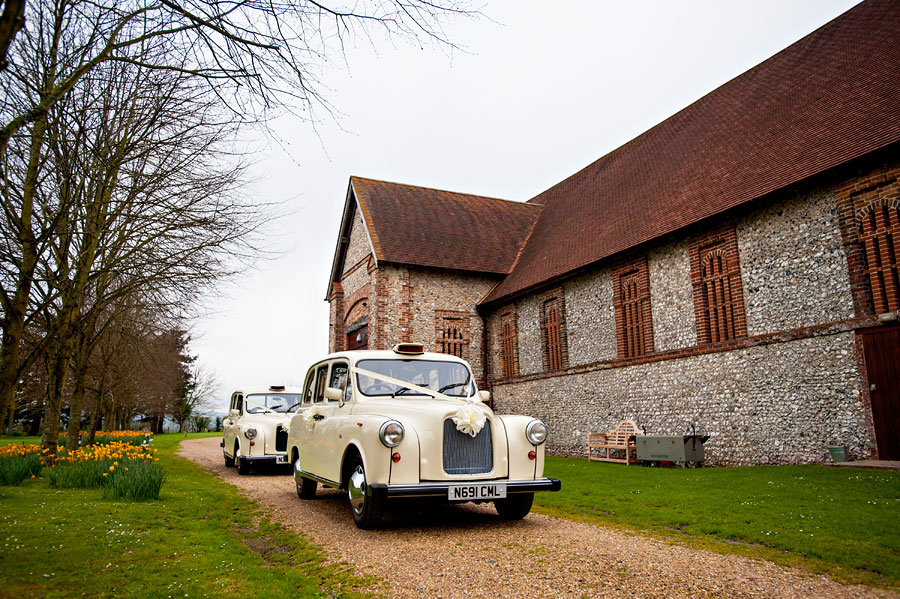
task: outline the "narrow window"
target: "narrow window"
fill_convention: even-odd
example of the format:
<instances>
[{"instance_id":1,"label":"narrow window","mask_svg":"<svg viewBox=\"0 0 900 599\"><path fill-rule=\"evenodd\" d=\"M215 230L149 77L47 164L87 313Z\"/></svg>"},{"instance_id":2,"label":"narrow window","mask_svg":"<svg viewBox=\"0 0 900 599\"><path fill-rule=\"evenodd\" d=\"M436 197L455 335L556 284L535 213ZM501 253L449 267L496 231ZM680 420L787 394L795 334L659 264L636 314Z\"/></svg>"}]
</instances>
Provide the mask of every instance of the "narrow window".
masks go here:
<instances>
[{"instance_id":1,"label":"narrow window","mask_svg":"<svg viewBox=\"0 0 900 599\"><path fill-rule=\"evenodd\" d=\"M438 311L436 315L437 323L437 335L436 344L438 351L465 359L467 358L467 348L469 343L468 322L468 315L460 312Z\"/></svg>"},{"instance_id":2,"label":"narrow window","mask_svg":"<svg viewBox=\"0 0 900 599\"><path fill-rule=\"evenodd\" d=\"M698 338L698 343L718 343L747 335L744 305L735 231L731 228L705 238L706 243L692 242L691 247L692 277Z\"/></svg>"},{"instance_id":3,"label":"narrow window","mask_svg":"<svg viewBox=\"0 0 900 599\"><path fill-rule=\"evenodd\" d=\"M510 378L516 375L516 363L517 337L515 320L513 315L508 315L501 318L499 330L501 354L501 365L504 378Z\"/></svg>"},{"instance_id":4,"label":"narrow window","mask_svg":"<svg viewBox=\"0 0 900 599\"><path fill-rule=\"evenodd\" d=\"M870 289L875 313L880 314L900 310L900 280L897 257L900 252L900 201L895 206L875 205L866 209L859 220L860 240L864 248L864 273Z\"/></svg>"},{"instance_id":5,"label":"narrow window","mask_svg":"<svg viewBox=\"0 0 900 599\"><path fill-rule=\"evenodd\" d=\"M654 347L652 324L648 267L646 258L642 258L617 269L614 274L614 301L616 320L618 357L622 359L637 357L653 351Z\"/></svg>"},{"instance_id":6,"label":"narrow window","mask_svg":"<svg viewBox=\"0 0 900 599\"><path fill-rule=\"evenodd\" d=\"M543 364L545 369L549 371L561 370L567 367L567 352L565 322L564 300L560 290L542 295L540 318Z\"/></svg>"}]
</instances>

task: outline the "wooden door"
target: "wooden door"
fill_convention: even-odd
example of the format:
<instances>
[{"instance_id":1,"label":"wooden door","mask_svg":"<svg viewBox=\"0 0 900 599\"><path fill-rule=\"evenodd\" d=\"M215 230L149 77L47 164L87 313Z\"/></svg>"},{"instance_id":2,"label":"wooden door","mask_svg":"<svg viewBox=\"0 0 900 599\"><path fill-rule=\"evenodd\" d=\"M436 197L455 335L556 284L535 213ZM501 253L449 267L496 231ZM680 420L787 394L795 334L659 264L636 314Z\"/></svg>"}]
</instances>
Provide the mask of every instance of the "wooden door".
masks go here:
<instances>
[{"instance_id":1,"label":"wooden door","mask_svg":"<svg viewBox=\"0 0 900 599\"><path fill-rule=\"evenodd\" d=\"M351 333L347 334L346 348L348 350L368 349L368 328L366 324L363 327Z\"/></svg>"},{"instance_id":2,"label":"wooden door","mask_svg":"<svg viewBox=\"0 0 900 599\"><path fill-rule=\"evenodd\" d=\"M879 458L885 460L900 460L900 327L891 327L862 333L866 367L870 392L874 427Z\"/></svg>"}]
</instances>

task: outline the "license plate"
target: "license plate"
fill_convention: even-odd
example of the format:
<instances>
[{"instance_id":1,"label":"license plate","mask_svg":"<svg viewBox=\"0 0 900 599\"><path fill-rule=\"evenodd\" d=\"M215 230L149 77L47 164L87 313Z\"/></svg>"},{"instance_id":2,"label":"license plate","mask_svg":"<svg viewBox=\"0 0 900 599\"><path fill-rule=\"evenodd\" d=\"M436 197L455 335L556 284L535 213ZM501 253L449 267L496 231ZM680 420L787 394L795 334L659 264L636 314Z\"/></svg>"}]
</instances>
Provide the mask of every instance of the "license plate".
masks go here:
<instances>
[{"instance_id":1,"label":"license plate","mask_svg":"<svg viewBox=\"0 0 900 599\"><path fill-rule=\"evenodd\" d=\"M279 464L285 464L289 463L287 455L279 455L277 456L276 457L276 463Z\"/></svg>"},{"instance_id":2,"label":"license plate","mask_svg":"<svg viewBox=\"0 0 900 599\"><path fill-rule=\"evenodd\" d=\"M448 488L448 500L454 501L488 500L502 498L506 497L506 484L474 484L472 485L455 485Z\"/></svg>"}]
</instances>

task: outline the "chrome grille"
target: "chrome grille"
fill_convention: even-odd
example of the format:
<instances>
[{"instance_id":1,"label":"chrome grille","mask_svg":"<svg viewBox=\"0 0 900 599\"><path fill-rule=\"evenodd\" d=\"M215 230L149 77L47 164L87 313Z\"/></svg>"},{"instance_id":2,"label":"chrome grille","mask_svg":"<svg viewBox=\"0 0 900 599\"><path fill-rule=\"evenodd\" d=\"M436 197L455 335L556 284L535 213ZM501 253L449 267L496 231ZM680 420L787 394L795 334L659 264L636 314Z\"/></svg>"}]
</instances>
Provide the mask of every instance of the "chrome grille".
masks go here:
<instances>
[{"instance_id":1,"label":"chrome grille","mask_svg":"<svg viewBox=\"0 0 900 599\"><path fill-rule=\"evenodd\" d=\"M279 425L276 429L275 448L277 452L286 451L287 447L288 433Z\"/></svg>"},{"instance_id":2,"label":"chrome grille","mask_svg":"<svg viewBox=\"0 0 900 599\"><path fill-rule=\"evenodd\" d=\"M475 437L459 432L451 419L446 419L444 423L443 436L443 469L448 474L478 474L487 473L493 471L492 448L492 439L490 421L487 421L485 426Z\"/></svg>"}]
</instances>

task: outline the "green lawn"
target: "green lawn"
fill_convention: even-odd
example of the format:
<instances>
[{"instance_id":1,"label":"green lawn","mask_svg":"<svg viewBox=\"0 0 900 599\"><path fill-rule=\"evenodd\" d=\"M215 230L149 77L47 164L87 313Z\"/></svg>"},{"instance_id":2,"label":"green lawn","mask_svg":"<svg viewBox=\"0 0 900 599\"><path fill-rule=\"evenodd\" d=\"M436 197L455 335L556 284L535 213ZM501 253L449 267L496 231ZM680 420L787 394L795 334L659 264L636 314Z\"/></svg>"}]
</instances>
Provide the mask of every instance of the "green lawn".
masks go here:
<instances>
[{"instance_id":1,"label":"green lawn","mask_svg":"<svg viewBox=\"0 0 900 599\"><path fill-rule=\"evenodd\" d=\"M535 503L542 512L679 538L690 545L762 557L784 564L798 563L813 570L830 573L845 581L894 586L900 586L900 472L828 467L818 465L687 469L649 468L562 458L547 458L545 475L562 479L562 492L537 494Z\"/></svg>"},{"instance_id":2,"label":"green lawn","mask_svg":"<svg viewBox=\"0 0 900 599\"><path fill-rule=\"evenodd\" d=\"M0 597L117 597L146 599L176 597L353 597L363 595L367 588L385 589L378 580L357 578L342 567L324 564L322 551L292 532L260 516L260 510L233 487L174 454L177 444L185 435L157 435L154 441L167 474L160 501L134 502L100 500L98 489L52 489L43 477L25 481L21 487L0 487L0 570L4 578ZM34 442L35 438L9 438L9 442Z\"/></svg>"}]
</instances>

